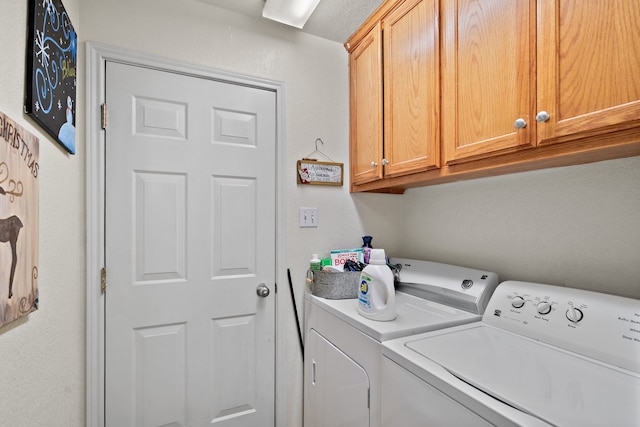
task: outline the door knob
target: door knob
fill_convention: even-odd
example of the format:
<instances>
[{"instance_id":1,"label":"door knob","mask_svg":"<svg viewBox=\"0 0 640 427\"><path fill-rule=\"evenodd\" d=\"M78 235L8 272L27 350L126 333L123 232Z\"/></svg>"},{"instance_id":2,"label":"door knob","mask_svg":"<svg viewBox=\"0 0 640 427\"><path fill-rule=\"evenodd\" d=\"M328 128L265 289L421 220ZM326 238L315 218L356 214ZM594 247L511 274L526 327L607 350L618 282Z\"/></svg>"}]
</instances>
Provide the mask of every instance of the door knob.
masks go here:
<instances>
[{"instance_id":1,"label":"door knob","mask_svg":"<svg viewBox=\"0 0 640 427\"><path fill-rule=\"evenodd\" d=\"M270 294L270 290L264 283L260 283L257 287L256 291L258 296L263 297L263 298L268 296Z\"/></svg>"}]
</instances>

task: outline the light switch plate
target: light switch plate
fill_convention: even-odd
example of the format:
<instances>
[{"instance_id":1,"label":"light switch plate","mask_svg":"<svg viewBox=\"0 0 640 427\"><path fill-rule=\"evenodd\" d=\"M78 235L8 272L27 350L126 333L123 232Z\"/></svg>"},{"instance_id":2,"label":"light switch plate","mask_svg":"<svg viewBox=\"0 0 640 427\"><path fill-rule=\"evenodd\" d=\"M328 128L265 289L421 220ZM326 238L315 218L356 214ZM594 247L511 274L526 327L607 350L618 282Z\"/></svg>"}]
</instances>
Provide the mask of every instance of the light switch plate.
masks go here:
<instances>
[{"instance_id":1,"label":"light switch plate","mask_svg":"<svg viewBox=\"0 0 640 427\"><path fill-rule=\"evenodd\" d=\"M299 207L299 227L318 227L318 215L317 208L313 207Z\"/></svg>"}]
</instances>

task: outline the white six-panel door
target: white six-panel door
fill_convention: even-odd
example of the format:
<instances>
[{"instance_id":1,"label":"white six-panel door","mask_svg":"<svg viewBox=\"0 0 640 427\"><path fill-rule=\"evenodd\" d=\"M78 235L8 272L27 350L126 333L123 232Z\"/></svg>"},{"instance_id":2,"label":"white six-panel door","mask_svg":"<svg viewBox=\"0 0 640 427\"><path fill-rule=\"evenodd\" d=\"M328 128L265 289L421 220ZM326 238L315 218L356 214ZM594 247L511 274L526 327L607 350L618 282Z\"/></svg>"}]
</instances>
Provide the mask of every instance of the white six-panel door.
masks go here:
<instances>
[{"instance_id":1,"label":"white six-panel door","mask_svg":"<svg viewBox=\"0 0 640 427\"><path fill-rule=\"evenodd\" d=\"M272 91L107 61L106 80L106 101L108 108L106 143L105 262L108 273L105 314L105 425L114 427L175 426L270 426L274 425L276 190L276 94ZM261 283L272 292L264 298L255 292Z\"/></svg>"}]
</instances>

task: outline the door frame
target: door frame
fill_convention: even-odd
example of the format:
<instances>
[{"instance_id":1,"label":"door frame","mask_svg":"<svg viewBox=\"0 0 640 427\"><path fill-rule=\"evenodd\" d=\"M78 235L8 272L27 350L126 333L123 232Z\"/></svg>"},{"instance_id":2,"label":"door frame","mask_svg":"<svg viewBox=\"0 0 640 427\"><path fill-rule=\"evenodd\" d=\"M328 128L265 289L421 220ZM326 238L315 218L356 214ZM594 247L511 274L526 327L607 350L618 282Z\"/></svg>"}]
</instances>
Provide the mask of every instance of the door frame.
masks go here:
<instances>
[{"instance_id":1,"label":"door frame","mask_svg":"<svg viewBox=\"0 0 640 427\"><path fill-rule=\"evenodd\" d=\"M101 291L101 270L104 265L105 253L105 133L101 125L101 106L105 101L106 85L106 63L110 61L216 80L274 91L276 96L276 241L275 330L275 385L274 396L275 426L283 426L286 418L286 401L278 396L286 396L286 377L277 374L286 371L285 364L286 347L280 331L286 331L284 303L280 303L281 294L276 285L286 283L285 264L285 202L283 184L285 150L284 115L284 83L214 69L93 42L86 42L85 122L86 178L86 361L86 425L90 427L105 427L105 345L105 298Z\"/></svg>"}]
</instances>

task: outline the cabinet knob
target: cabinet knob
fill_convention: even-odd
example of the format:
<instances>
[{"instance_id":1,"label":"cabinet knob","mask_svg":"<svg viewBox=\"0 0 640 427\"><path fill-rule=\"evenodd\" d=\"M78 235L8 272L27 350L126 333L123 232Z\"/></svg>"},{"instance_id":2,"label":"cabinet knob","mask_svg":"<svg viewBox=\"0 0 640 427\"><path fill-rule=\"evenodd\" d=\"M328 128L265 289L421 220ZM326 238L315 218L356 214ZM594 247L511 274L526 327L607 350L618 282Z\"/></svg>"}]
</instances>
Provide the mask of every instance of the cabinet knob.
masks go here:
<instances>
[{"instance_id":1,"label":"cabinet knob","mask_svg":"<svg viewBox=\"0 0 640 427\"><path fill-rule=\"evenodd\" d=\"M389 162L387 159L386 159L382 159L382 165L384 166L390 163Z\"/></svg>"},{"instance_id":2,"label":"cabinet knob","mask_svg":"<svg viewBox=\"0 0 640 427\"><path fill-rule=\"evenodd\" d=\"M373 169L374 168L377 166L377 163L373 161L370 163L370 165Z\"/></svg>"},{"instance_id":3,"label":"cabinet knob","mask_svg":"<svg viewBox=\"0 0 640 427\"><path fill-rule=\"evenodd\" d=\"M514 127L517 129L521 129L526 127L527 123L526 122L523 118L518 118L514 123Z\"/></svg>"},{"instance_id":4,"label":"cabinet knob","mask_svg":"<svg viewBox=\"0 0 640 427\"><path fill-rule=\"evenodd\" d=\"M540 111L536 116L536 121L539 122L545 122L549 120L550 116L546 111Z\"/></svg>"}]
</instances>

